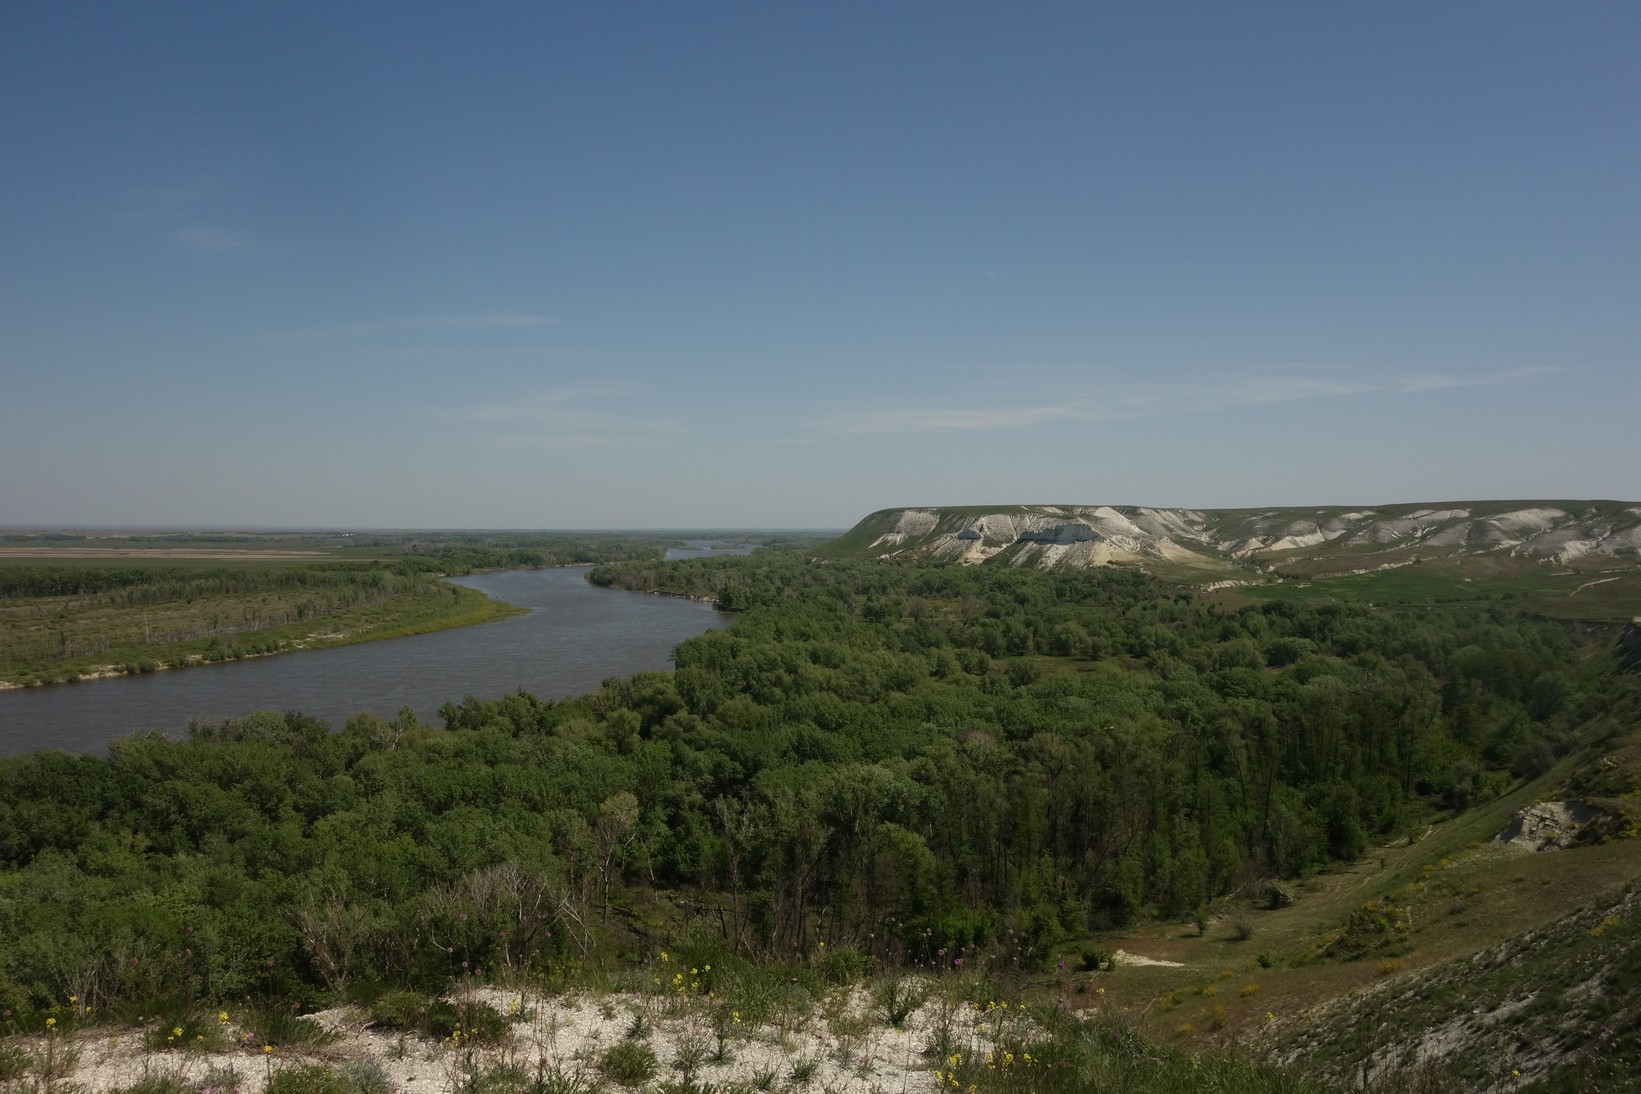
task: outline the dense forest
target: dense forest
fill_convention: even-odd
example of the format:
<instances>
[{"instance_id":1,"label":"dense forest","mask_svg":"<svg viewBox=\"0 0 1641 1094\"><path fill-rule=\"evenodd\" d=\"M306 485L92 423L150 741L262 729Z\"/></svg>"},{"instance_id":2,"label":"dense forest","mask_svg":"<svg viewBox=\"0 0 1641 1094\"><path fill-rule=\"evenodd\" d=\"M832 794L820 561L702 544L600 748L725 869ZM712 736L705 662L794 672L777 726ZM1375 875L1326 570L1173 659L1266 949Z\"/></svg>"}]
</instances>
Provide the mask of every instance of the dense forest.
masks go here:
<instances>
[{"instance_id":1,"label":"dense forest","mask_svg":"<svg viewBox=\"0 0 1641 1094\"><path fill-rule=\"evenodd\" d=\"M1131 569L1048 574L1014 569L810 561L792 550L745 557L612 565L592 573L599 584L710 598L741 613L736 625L680 644L675 671L608 680L597 693L553 703L523 694L447 703L440 728L361 714L336 731L294 711L197 726L185 742L142 735L115 742L105 759L46 753L0 761L0 1006L25 1015L71 994L96 1006L151 1007L153 999L324 998L370 984L435 989L464 972L515 970L556 976L568 967L640 959L677 927L647 913L659 893L742 955L785 962L828 948L890 963L926 960L937 953L1004 953L1024 968L1047 966L1066 941L1150 915L1186 918L1210 901L1351 857L1438 811L1483 801L1577 746L1628 679L1611 673L1610 642L1498 607L1401 609L1277 602L1232 609L1166 590Z\"/></svg>"}]
</instances>

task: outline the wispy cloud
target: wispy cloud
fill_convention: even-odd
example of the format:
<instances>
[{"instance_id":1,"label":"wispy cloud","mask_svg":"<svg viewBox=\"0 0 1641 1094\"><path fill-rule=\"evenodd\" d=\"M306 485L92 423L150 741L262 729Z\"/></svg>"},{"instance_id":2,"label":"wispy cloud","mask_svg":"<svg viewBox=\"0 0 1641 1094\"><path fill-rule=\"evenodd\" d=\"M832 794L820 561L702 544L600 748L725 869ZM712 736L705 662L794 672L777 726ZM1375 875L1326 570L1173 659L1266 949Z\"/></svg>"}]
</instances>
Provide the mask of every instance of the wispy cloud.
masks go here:
<instances>
[{"instance_id":1,"label":"wispy cloud","mask_svg":"<svg viewBox=\"0 0 1641 1094\"><path fill-rule=\"evenodd\" d=\"M1213 408L1283 402L1315 398L1330 398L1367 393L1377 389L1373 383L1347 378L1292 376L1242 378L1202 389L1197 394L1200 405Z\"/></svg>"},{"instance_id":2,"label":"wispy cloud","mask_svg":"<svg viewBox=\"0 0 1641 1094\"><path fill-rule=\"evenodd\" d=\"M518 401L477 405L454 412L452 416L471 423L480 439L509 451L554 450L581 451L652 446L689 431L688 426L672 418L620 409L609 404L630 400L635 394L630 388L587 386L540 393Z\"/></svg>"},{"instance_id":3,"label":"wispy cloud","mask_svg":"<svg viewBox=\"0 0 1641 1094\"><path fill-rule=\"evenodd\" d=\"M114 207L109 211L114 220L135 224L162 222L174 223L203 215L209 215L208 211L219 204L226 186L224 178L217 175L199 175L170 184L126 189L113 197Z\"/></svg>"},{"instance_id":4,"label":"wispy cloud","mask_svg":"<svg viewBox=\"0 0 1641 1094\"><path fill-rule=\"evenodd\" d=\"M859 433L891 433L942 430L981 430L1029 427L1051 421L1090 416L1084 407L1067 404L958 409L942 408L911 408L868 410L842 416L835 421L834 427L844 432Z\"/></svg>"},{"instance_id":5,"label":"wispy cloud","mask_svg":"<svg viewBox=\"0 0 1641 1094\"><path fill-rule=\"evenodd\" d=\"M1452 388L1506 383L1548 373L1547 369L1529 369L1469 377L1428 374L1399 377L1285 371L1279 374L1251 373L1199 384L1137 385L1101 391L1068 391L1064 399L1002 405L957 407L949 406L876 407L837 415L817 423L820 431L858 434L1021 429L1064 421L1109 422L1160 414L1212 411L1315 399L1334 399L1379 393L1420 394Z\"/></svg>"},{"instance_id":6,"label":"wispy cloud","mask_svg":"<svg viewBox=\"0 0 1641 1094\"><path fill-rule=\"evenodd\" d=\"M1537 378L1558 373L1559 369L1544 367L1532 367L1476 376L1454 376L1438 374L1426 374L1400 377L1394 383L1397 390L1410 395L1455 388L1489 386Z\"/></svg>"},{"instance_id":7,"label":"wispy cloud","mask_svg":"<svg viewBox=\"0 0 1641 1094\"><path fill-rule=\"evenodd\" d=\"M221 252L240 249L248 245L243 236L217 225L205 224L195 224L173 232L171 239L175 245L187 250L205 253Z\"/></svg>"},{"instance_id":8,"label":"wispy cloud","mask_svg":"<svg viewBox=\"0 0 1641 1094\"><path fill-rule=\"evenodd\" d=\"M530 329L557 324L557 320L551 317L527 313L483 312L385 318L327 327L312 328L271 335L268 340L275 343L306 343L340 341L439 330L497 331Z\"/></svg>"}]
</instances>

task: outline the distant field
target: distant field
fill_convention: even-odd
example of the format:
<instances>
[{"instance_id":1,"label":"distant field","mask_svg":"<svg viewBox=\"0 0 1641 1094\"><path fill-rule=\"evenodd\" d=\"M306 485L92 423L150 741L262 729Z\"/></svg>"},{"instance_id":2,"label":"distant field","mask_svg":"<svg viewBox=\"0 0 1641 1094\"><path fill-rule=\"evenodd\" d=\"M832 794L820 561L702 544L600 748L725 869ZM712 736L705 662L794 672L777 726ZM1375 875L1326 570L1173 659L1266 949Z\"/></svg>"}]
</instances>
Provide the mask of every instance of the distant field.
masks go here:
<instances>
[{"instance_id":1,"label":"distant field","mask_svg":"<svg viewBox=\"0 0 1641 1094\"><path fill-rule=\"evenodd\" d=\"M0 536L0 567L23 565L99 566L154 563L164 565L210 563L284 563L307 564L326 561L387 559L406 556L408 543L403 541L356 544L332 537L294 536L236 538L149 536L80 538L58 537L30 537L13 534Z\"/></svg>"},{"instance_id":2,"label":"distant field","mask_svg":"<svg viewBox=\"0 0 1641 1094\"><path fill-rule=\"evenodd\" d=\"M405 533L344 537L329 533L260 535L0 536L0 686L32 685L99 675L144 672L258 655L380 639L479 623L513 614L515 609L440 578L476 570L659 559L676 537L651 534L599 533Z\"/></svg>"},{"instance_id":3,"label":"distant field","mask_svg":"<svg viewBox=\"0 0 1641 1094\"><path fill-rule=\"evenodd\" d=\"M236 560L309 561L347 557L343 550L255 548L232 548L149 547L143 546L109 547L72 546L28 547L0 545L0 563L15 561L37 563L41 561L86 560L98 561L115 560L129 561L154 560L172 561L179 560Z\"/></svg>"},{"instance_id":4,"label":"distant field","mask_svg":"<svg viewBox=\"0 0 1641 1094\"><path fill-rule=\"evenodd\" d=\"M441 581L434 574L397 570L369 562L296 566L269 562L231 563L192 560L192 566L123 561L117 566L0 567L0 684L23 685L102 675L140 672L398 636L482 622L512 614L513 609L478 592Z\"/></svg>"},{"instance_id":5,"label":"distant field","mask_svg":"<svg viewBox=\"0 0 1641 1094\"><path fill-rule=\"evenodd\" d=\"M1364 574L1296 580L1231 590L1233 597L1266 600L1307 601L1327 598L1381 604L1447 603L1452 604L1505 604L1557 618L1620 622L1641 614L1641 571L1630 567L1621 572L1555 571L1541 566L1510 573L1492 572L1469 576L1453 568L1416 566Z\"/></svg>"}]
</instances>

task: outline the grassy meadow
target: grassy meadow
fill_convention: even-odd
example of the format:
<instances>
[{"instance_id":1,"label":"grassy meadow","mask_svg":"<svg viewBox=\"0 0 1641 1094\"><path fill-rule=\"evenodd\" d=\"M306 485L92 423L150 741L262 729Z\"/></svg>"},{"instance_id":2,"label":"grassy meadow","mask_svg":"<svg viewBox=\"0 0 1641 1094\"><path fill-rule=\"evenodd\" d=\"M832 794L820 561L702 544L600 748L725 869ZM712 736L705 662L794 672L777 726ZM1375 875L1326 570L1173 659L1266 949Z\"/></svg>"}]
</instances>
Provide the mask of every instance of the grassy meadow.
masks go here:
<instances>
[{"instance_id":1,"label":"grassy meadow","mask_svg":"<svg viewBox=\"0 0 1641 1094\"><path fill-rule=\"evenodd\" d=\"M472 590L444 582L431 574L398 572L375 564L332 564L302 567L259 561L254 563L194 565L148 564L117 570L83 568L78 575L9 567L0 573L0 587L11 586L0 602L0 683L25 686L99 675L140 672L407 635L503 618L516 610ZM26 595L48 583L66 590L45 595Z\"/></svg>"},{"instance_id":2,"label":"grassy meadow","mask_svg":"<svg viewBox=\"0 0 1641 1094\"><path fill-rule=\"evenodd\" d=\"M501 619L518 610L441 578L477 570L659 558L674 539L657 535L485 533L376 533L355 536L338 533L168 534L73 535L0 535L0 686L26 686L116 674L137 673L254 656L398 637Z\"/></svg>"}]
</instances>

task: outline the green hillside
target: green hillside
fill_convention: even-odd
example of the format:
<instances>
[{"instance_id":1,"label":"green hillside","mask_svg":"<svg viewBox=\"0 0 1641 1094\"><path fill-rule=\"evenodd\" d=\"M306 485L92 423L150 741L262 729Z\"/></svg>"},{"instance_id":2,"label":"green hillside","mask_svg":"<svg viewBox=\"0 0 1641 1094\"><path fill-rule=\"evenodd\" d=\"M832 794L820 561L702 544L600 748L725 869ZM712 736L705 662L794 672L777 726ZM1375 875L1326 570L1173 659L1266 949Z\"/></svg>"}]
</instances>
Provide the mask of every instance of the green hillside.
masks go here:
<instances>
[{"instance_id":1,"label":"green hillside","mask_svg":"<svg viewBox=\"0 0 1641 1094\"><path fill-rule=\"evenodd\" d=\"M1384 506L1221 510L1154 509L1140 506L1012 505L879 510L817 553L826 558L921 559L984 565L1073 570L1106 565L1137 567L1173 583L1214 592L1230 604L1259 599L1298 601L1329 599L1408 604L1509 602L1553 617L1617 623L1641 614L1641 504L1610 501L1535 500L1396 504Z\"/></svg>"},{"instance_id":2,"label":"green hillside","mask_svg":"<svg viewBox=\"0 0 1641 1094\"><path fill-rule=\"evenodd\" d=\"M1339 598L1226 603L1123 566L1068 571L900 560L815 560L798 548L745 556L619 563L593 573L599 585L712 598L740 619L676 647L675 670L610 680L596 693L551 703L525 694L447 703L436 725L361 715L335 730L293 711L199 726L186 742L137 735L97 759L50 752L0 761L0 1011L0 1082L70 1081L45 1056L128 1044L156 1062L190 1059L174 1040L280 1075L329 1074L324 1029L380 1054L379 1067L432 1060L440 1090L659 1089L895 1089L1054 1090L1327 1090L1370 1078L1393 1089L1632 1087L1640 1027L1632 971L1641 907L1627 890L1641 864L1641 679L1624 665L1619 629L1547 619L1514 601L1377 604ZM1565 801L1564 850L1534 852L1493 842L1520 809ZM779 1072L733 1071L767 1043L783 1052ZM594 1042L542 1024L546 1015L599 1028ZM269 1058L234 1048L223 1030L270 1046ZM1404 986L1432 1001L1387 1011ZM1499 1019L1450 1025L1461 1006ZM345 1074L325 1090L379 1090Z\"/></svg>"}]
</instances>

